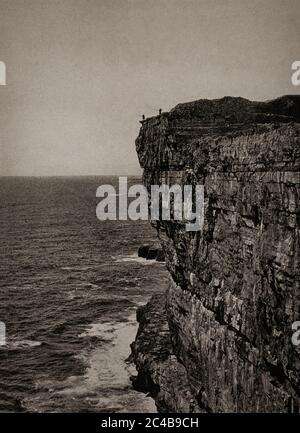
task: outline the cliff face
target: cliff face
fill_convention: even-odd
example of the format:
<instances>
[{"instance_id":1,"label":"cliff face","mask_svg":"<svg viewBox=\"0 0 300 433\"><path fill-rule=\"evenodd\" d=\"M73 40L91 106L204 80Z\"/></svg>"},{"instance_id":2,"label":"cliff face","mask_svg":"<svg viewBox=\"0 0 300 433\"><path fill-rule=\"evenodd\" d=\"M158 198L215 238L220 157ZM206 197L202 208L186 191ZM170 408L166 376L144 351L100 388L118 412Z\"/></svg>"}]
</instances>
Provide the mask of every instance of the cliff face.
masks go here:
<instances>
[{"instance_id":1,"label":"cliff face","mask_svg":"<svg viewBox=\"0 0 300 433\"><path fill-rule=\"evenodd\" d=\"M170 285L165 299L156 297L138 313L140 328L132 349L139 374L136 382L152 393L160 411L187 412L199 411L218 412L279 412L298 411L300 403L300 347L292 344L292 322L300 320L299 262L300 96L286 96L273 101L263 103L228 97L218 100L201 100L179 105L167 113L145 120L142 124L136 145L146 187L164 182L170 184L203 184L205 193L205 217L203 231L188 232L180 221L153 221L164 251L170 276Z\"/></svg>"}]
</instances>

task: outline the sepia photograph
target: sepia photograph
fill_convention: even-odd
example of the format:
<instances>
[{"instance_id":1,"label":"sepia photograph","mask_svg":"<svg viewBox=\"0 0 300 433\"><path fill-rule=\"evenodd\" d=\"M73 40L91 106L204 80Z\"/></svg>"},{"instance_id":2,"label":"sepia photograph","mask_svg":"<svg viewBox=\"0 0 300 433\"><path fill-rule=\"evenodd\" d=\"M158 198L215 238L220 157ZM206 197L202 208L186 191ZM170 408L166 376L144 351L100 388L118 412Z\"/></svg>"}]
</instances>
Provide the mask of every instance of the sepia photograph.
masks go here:
<instances>
[{"instance_id":1,"label":"sepia photograph","mask_svg":"<svg viewBox=\"0 0 300 433\"><path fill-rule=\"evenodd\" d=\"M93 432L114 428L127 431L152 428L200 428L207 416L231 414L231 424L240 414L271 414L300 415L300 401L300 1L295 0L0 0L0 420L19 420L19 428L38 422L58 422L57 416L70 415L69 422Z\"/></svg>"}]
</instances>

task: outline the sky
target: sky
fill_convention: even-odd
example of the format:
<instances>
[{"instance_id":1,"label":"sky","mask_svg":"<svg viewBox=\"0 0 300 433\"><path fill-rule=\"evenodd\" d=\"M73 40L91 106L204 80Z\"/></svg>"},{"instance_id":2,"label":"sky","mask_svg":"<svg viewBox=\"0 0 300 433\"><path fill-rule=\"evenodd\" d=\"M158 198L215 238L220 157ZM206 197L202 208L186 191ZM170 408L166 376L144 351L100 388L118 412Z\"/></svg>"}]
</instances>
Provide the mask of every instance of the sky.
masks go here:
<instances>
[{"instance_id":1,"label":"sky","mask_svg":"<svg viewBox=\"0 0 300 433\"><path fill-rule=\"evenodd\" d=\"M244 97L255 100L266 100L286 94L300 94L300 88L291 84L291 64L300 58L300 0L42 0L0 0L0 61L5 62L7 70L7 86L0 86L0 175L77 175L140 174L134 142L139 130L141 115L154 116L160 107L166 112L178 103L204 98L219 98L227 95Z\"/></svg>"}]
</instances>

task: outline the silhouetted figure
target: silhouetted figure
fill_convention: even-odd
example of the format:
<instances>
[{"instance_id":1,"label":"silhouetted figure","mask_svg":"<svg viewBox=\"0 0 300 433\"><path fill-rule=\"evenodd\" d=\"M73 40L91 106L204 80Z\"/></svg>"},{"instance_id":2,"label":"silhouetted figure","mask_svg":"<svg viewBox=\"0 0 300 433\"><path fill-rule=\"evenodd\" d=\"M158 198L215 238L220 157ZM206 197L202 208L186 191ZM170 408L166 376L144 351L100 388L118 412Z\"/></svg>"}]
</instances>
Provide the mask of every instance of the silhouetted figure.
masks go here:
<instances>
[{"instance_id":1,"label":"silhouetted figure","mask_svg":"<svg viewBox=\"0 0 300 433\"><path fill-rule=\"evenodd\" d=\"M143 114L142 116L142 120L145 120L145 115Z\"/></svg>"},{"instance_id":2,"label":"silhouetted figure","mask_svg":"<svg viewBox=\"0 0 300 433\"><path fill-rule=\"evenodd\" d=\"M162 109L160 107L159 111L159 115L163 114L162 113Z\"/></svg>"}]
</instances>

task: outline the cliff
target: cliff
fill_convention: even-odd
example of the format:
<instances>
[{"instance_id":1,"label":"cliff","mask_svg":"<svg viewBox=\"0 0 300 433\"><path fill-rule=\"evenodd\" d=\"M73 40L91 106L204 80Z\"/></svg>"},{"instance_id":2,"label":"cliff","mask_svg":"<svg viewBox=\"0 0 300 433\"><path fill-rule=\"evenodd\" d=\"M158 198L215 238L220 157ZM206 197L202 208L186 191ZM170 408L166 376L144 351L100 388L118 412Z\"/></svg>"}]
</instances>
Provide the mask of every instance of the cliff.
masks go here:
<instances>
[{"instance_id":1,"label":"cliff","mask_svg":"<svg viewBox=\"0 0 300 433\"><path fill-rule=\"evenodd\" d=\"M297 412L300 404L300 347L292 344L292 323L300 319L299 262L300 96L285 96L269 102L252 102L242 98L227 97L217 100L202 100L178 105L170 111L143 121L136 144L139 161L144 170L143 179L147 189L153 184L203 184L205 193L205 215L203 231L188 232L180 221L153 221L163 249L170 278L169 288L165 297L156 297L138 311L139 331L131 350L139 373L135 385L154 395L159 410L165 412Z\"/></svg>"}]
</instances>

